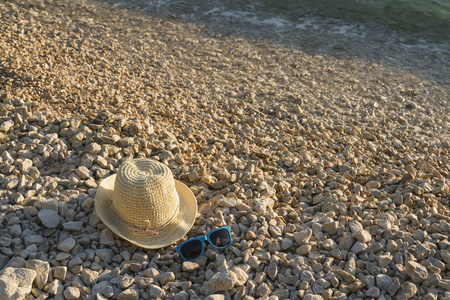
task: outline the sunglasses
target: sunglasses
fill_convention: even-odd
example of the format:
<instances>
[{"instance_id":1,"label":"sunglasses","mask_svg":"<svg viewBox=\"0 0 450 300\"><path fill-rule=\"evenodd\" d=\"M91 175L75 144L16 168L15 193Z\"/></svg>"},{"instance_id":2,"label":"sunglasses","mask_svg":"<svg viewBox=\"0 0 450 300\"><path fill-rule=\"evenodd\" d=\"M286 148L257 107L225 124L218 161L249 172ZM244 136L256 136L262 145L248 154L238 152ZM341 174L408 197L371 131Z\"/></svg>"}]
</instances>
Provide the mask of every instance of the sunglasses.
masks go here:
<instances>
[{"instance_id":1,"label":"sunglasses","mask_svg":"<svg viewBox=\"0 0 450 300\"><path fill-rule=\"evenodd\" d=\"M192 261L198 258L203 254L204 250L204 242L208 241L214 248L221 249L228 247L231 243L231 232L229 226L225 226L214 230L205 235L201 237L190 239L177 246L175 249L185 261Z\"/></svg>"}]
</instances>

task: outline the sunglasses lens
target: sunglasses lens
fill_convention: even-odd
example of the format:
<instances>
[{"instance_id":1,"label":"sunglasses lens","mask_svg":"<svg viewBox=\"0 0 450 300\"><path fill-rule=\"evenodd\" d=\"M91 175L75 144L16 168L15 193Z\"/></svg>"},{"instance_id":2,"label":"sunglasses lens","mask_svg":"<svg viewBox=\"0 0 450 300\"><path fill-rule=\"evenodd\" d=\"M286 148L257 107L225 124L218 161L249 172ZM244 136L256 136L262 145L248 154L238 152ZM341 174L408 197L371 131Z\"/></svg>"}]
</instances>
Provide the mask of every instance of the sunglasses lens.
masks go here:
<instances>
[{"instance_id":1,"label":"sunglasses lens","mask_svg":"<svg viewBox=\"0 0 450 300\"><path fill-rule=\"evenodd\" d=\"M202 249L203 243L199 240L193 240L183 244L180 248L180 252L187 261L195 259L201 255L202 253Z\"/></svg>"},{"instance_id":2,"label":"sunglasses lens","mask_svg":"<svg viewBox=\"0 0 450 300\"><path fill-rule=\"evenodd\" d=\"M210 234L209 237L210 243L214 246L219 248L228 246L231 242L231 240L230 233L225 229L218 229Z\"/></svg>"}]
</instances>

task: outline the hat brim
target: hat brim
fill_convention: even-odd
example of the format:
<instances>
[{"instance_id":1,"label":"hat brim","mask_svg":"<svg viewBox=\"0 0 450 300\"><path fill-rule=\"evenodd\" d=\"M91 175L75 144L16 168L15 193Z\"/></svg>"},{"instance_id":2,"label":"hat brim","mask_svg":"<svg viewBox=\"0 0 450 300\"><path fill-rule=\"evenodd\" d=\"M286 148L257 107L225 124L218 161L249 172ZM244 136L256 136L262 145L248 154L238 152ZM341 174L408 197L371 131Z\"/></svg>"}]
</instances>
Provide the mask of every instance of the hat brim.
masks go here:
<instances>
[{"instance_id":1,"label":"hat brim","mask_svg":"<svg viewBox=\"0 0 450 300\"><path fill-rule=\"evenodd\" d=\"M120 237L140 247L148 249L156 249L164 247L174 243L186 235L191 228L195 221L197 213L197 202L194 194L187 186L179 181L175 180L175 188L179 196L180 203L179 210L180 216L177 218L179 222L169 224L161 230L162 234L154 235L137 234L128 228L129 227L115 211L112 204L116 173L104 179L97 188L97 192L95 198L95 208L98 216L103 223L113 232Z\"/></svg>"}]
</instances>

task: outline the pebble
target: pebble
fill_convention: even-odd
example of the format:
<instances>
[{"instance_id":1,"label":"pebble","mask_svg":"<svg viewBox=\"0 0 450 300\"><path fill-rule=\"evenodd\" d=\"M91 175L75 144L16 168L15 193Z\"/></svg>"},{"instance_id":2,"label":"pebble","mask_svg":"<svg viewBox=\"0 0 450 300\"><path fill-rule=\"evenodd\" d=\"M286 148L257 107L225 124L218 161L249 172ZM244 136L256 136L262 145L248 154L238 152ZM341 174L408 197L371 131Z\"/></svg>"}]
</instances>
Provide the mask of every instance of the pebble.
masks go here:
<instances>
[{"instance_id":1,"label":"pebble","mask_svg":"<svg viewBox=\"0 0 450 300\"><path fill-rule=\"evenodd\" d=\"M380 289L376 287L373 287L369 288L366 292L366 296L373 298L378 298L380 295Z\"/></svg>"},{"instance_id":2,"label":"pebble","mask_svg":"<svg viewBox=\"0 0 450 300\"><path fill-rule=\"evenodd\" d=\"M43 225L47 228L56 228L59 226L60 222L60 218L58 214L54 211L49 209L44 209L39 211L38 216Z\"/></svg>"},{"instance_id":3,"label":"pebble","mask_svg":"<svg viewBox=\"0 0 450 300\"><path fill-rule=\"evenodd\" d=\"M172 272L165 272L158 275L157 274L157 279L160 284L163 285L169 282L171 282L175 280L175 274Z\"/></svg>"},{"instance_id":4,"label":"pebble","mask_svg":"<svg viewBox=\"0 0 450 300\"><path fill-rule=\"evenodd\" d=\"M226 297L222 294L213 294L208 296L204 299L207 300L224 300L225 298Z\"/></svg>"},{"instance_id":5,"label":"pebble","mask_svg":"<svg viewBox=\"0 0 450 300\"><path fill-rule=\"evenodd\" d=\"M312 235L312 229L311 231L310 227L299 232L295 232L294 234L294 238L296 242L300 245L304 245L308 243Z\"/></svg>"},{"instance_id":6,"label":"pebble","mask_svg":"<svg viewBox=\"0 0 450 300\"><path fill-rule=\"evenodd\" d=\"M67 271L67 267L65 266L57 266L52 268L53 272L54 279L55 278L59 280L64 281L66 278Z\"/></svg>"},{"instance_id":7,"label":"pebble","mask_svg":"<svg viewBox=\"0 0 450 300\"><path fill-rule=\"evenodd\" d=\"M138 300L139 298L139 294L136 290L132 289L128 289L122 292L117 296L117 300Z\"/></svg>"},{"instance_id":8,"label":"pebble","mask_svg":"<svg viewBox=\"0 0 450 300\"><path fill-rule=\"evenodd\" d=\"M79 299L81 294L79 289L75 287L67 287L64 291L64 295L65 299L70 300L75 299Z\"/></svg>"},{"instance_id":9,"label":"pebble","mask_svg":"<svg viewBox=\"0 0 450 300\"><path fill-rule=\"evenodd\" d=\"M107 228L103 230L102 231L100 235L100 243L106 246L112 246L115 244L115 240L114 235L110 229Z\"/></svg>"},{"instance_id":10,"label":"pebble","mask_svg":"<svg viewBox=\"0 0 450 300\"><path fill-rule=\"evenodd\" d=\"M405 107L408 109L415 109L417 108L417 104L414 102L410 102L406 103Z\"/></svg>"},{"instance_id":11,"label":"pebble","mask_svg":"<svg viewBox=\"0 0 450 300\"><path fill-rule=\"evenodd\" d=\"M364 243L369 242L371 239L372 238L370 233L366 230L359 230L352 234L352 237Z\"/></svg>"},{"instance_id":12,"label":"pebble","mask_svg":"<svg viewBox=\"0 0 450 300\"><path fill-rule=\"evenodd\" d=\"M83 222L77 221L71 221L63 223L63 229L67 231L73 231L77 232L81 231L81 230L83 226Z\"/></svg>"},{"instance_id":13,"label":"pebble","mask_svg":"<svg viewBox=\"0 0 450 300\"><path fill-rule=\"evenodd\" d=\"M413 297L417 292L417 288L415 284L407 281L403 283L398 291L395 295L395 299L401 300L404 299L409 299Z\"/></svg>"},{"instance_id":14,"label":"pebble","mask_svg":"<svg viewBox=\"0 0 450 300\"><path fill-rule=\"evenodd\" d=\"M278 267L275 263L271 263L268 268L267 273L268 275L271 280L275 280L277 276L278 272Z\"/></svg>"},{"instance_id":15,"label":"pebble","mask_svg":"<svg viewBox=\"0 0 450 300\"><path fill-rule=\"evenodd\" d=\"M49 285L48 293L52 295L60 295L63 293L64 287L61 282L57 279L54 279Z\"/></svg>"},{"instance_id":16,"label":"pebble","mask_svg":"<svg viewBox=\"0 0 450 300\"><path fill-rule=\"evenodd\" d=\"M83 269L82 273L81 274L81 278L85 284L90 285L96 282L98 278L98 273L99 272L88 269Z\"/></svg>"},{"instance_id":17,"label":"pebble","mask_svg":"<svg viewBox=\"0 0 450 300\"><path fill-rule=\"evenodd\" d=\"M26 262L26 268L32 270L36 271L36 276L33 283L39 289L43 289L43 288L46 284L48 280L50 272L50 267L49 263L41 260L35 259L31 259Z\"/></svg>"},{"instance_id":18,"label":"pebble","mask_svg":"<svg viewBox=\"0 0 450 300\"><path fill-rule=\"evenodd\" d=\"M376 284L379 289L383 291L384 289L386 292L391 285L393 281L393 280L390 276L382 274L378 274L376 277Z\"/></svg>"},{"instance_id":19,"label":"pebble","mask_svg":"<svg viewBox=\"0 0 450 300\"><path fill-rule=\"evenodd\" d=\"M236 266L232 268L232 272L236 275L236 279L235 286L243 286L247 283L249 276L246 271L242 268L238 266Z\"/></svg>"},{"instance_id":20,"label":"pebble","mask_svg":"<svg viewBox=\"0 0 450 300\"><path fill-rule=\"evenodd\" d=\"M155 298L163 298L165 297L166 293L163 289L156 285L151 284L150 287L150 297Z\"/></svg>"},{"instance_id":21,"label":"pebble","mask_svg":"<svg viewBox=\"0 0 450 300\"><path fill-rule=\"evenodd\" d=\"M85 152L93 154L98 154L101 150L101 145L98 145L100 144L94 142L94 143L87 144L85 148L84 149Z\"/></svg>"},{"instance_id":22,"label":"pebble","mask_svg":"<svg viewBox=\"0 0 450 300\"><path fill-rule=\"evenodd\" d=\"M237 277L235 273L229 270L226 271L214 274L211 279L206 282L203 286L201 291L204 295L213 294L217 292L222 292L230 290L233 288L237 281Z\"/></svg>"},{"instance_id":23,"label":"pebble","mask_svg":"<svg viewBox=\"0 0 450 300\"><path fill-rule=\"evenodd\" d=\"M350 250L353 253L357 255L358 255L366 251L368 247L366 243L359 241L357 241Z\"/></svg>"},{"instance_id":24,"label":"pebble","mask_svg":"<svg viewBox=\"0 0 450 300\"><path fill-rule=\"evenodd\" d=\"M72 238L68 238L63 241L59 243L58 248L58 250L69 253L75 246L76 244L76 241Z\"/></svg>"},{"instance_id":25,"label":"pebble","mask_svg":"<svg viewBox=\"0 0 450 300\"><path fill-rule=\"evenodd\" d=\"M114 251L111 249L107 248L103 248L95 251L95 253L98 257L100 259L103 261L107 262L107 263L111 262L114 255Z\"/></svg>"},{"instance_id":26,"label":"pebble","mask_svg":"<svg viewBox=\"0 0 450 300\"><path fill-rule=\"evenodd\" d=\"M323 228L326 233L330 235L332 235L336 234L338 226L338 222L332 221L334 222L330 222L323 224Z\"/></svg>"},{"instance_id":27,"label":"pebble","mask_svg":"<svg viewBox=\"0 0 450 300\"><path fill-rule=\"evenodd\" d=\"M419 283L425 280L428 276L428 272L426 268L422 265L416 262L412 261L408 261L407 263L406 261L406 273L414 282Z\"/></svg>"},{"instance_id":28,"label":"pebble","mask_svg":"<svg viewBox=\"0 0 450 300\"><path fill-rule=\"evenodd\" d=\"M195 271L199 268L199 264L195 262L188 262L186 261L182 263L182 271L186 272L190 272L190 273Z\"/></svg>"}]
</instances>

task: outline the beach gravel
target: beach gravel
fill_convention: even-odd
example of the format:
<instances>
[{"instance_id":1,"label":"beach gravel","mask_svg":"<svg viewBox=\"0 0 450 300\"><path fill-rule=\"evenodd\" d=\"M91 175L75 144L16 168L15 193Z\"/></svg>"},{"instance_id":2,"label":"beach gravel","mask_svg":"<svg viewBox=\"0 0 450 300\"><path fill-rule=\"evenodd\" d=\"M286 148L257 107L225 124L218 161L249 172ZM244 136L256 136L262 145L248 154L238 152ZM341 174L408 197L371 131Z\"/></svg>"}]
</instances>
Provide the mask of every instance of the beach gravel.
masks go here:
<instances>
[{"instance_id":1,"label":"beach gravel","mask_svg":"<svg viewBox=\"0 0 450 300\"><path fill-rule=\"evenodd\" d=\"M0 7L0 299L299 299L443 299L450 296L450 87L422 72L377 60L309 50L286 43L260 39L256 28L254 40L237 34L222 34L207 25L184 21L181 15L153 14L139 8L145 1L115 2L90 0L4 0ZM102 223L95 211L95 195L101 180L115 173L122 162L130 157L155 159L168 166L176 179L189 186L197 198L199 212L191 230L181 241L161 249L142 249L117 236ZM229 224L232 234L231 246L219 251L206 242L203 255L193 262L184 262L174 250L178 243Z\"/></svg>"}]
</instances>

